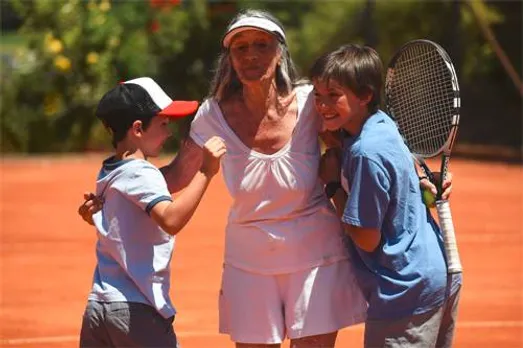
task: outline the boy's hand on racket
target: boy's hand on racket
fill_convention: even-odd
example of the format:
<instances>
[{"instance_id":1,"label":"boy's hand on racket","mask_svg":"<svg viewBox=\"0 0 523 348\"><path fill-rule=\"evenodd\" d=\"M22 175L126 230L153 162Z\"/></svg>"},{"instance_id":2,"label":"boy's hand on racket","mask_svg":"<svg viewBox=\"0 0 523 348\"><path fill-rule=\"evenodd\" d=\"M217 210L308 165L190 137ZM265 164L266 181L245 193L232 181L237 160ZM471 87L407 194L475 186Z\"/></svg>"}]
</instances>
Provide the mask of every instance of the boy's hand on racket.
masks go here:
<instances>
[{"instance_id":1,"label":"boy's hand on racket","mask_svg":"<svg viewBox=\"0 0 523 348\"><path fill-rule=\"evenodd\" d=\"M443 183L442 188L443 189L442 196L442 200L448 200L450 196L452 189L452 179L453 177L451 172L447 172L447 176ZM422 190L429 191L433 194L434 198L437 194L437 190L436 186L432 183L426 177L420 180L420 185ZM441 172L433 172L435 180L439 181L441 177Z\"/></svg>"},{"instance_id":2,"label":"boy's hand on racket","mask_svg":"<svg viewBox=\"0 0 523 348\"><path fill-rule=\"evenodd\" d=\"M203 147L203 159L200 171L206 175L211 177L215 175L219 170L220 166L220 160L222 156L226 153L226 146L224 141L221 137L214 136L205 143Z\"/></svg>"},{"instance_id":3,"label":"boy's hand on racket","mask_svg":"<svg viewBox=\"0 0 523 348\"><path fill-rule=\"evenodd\" d=\"M319 172L320 177L324 183L328 183L334 181L340 181L341 169L342 150L338 147L334 147L326 150L322 156L320 161Z\"/></svg>"},{"instance_id":4,"label":"boy's hand on racket","mask_svg":"<svg viewBox=\"0 0 523 348\"><path fill-rule=\"evenodd\" d=\"M83 203L78 209L78 213L82 218L85 221L91 225L94 225L94 222L91 216L102 209L103 202L94 194L89 192L85 192L83 196L85 201Z\"/></svg>"}]
</instances>

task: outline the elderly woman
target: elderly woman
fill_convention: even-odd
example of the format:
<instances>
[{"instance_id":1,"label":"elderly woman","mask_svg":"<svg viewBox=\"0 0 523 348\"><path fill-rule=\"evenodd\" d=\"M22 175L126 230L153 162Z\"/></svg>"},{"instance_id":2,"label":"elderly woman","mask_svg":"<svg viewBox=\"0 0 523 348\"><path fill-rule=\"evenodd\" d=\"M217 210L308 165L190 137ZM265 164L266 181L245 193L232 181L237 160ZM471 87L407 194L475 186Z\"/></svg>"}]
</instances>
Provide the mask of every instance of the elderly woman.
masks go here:
<instances>
[{"instance_id":1,"label":"elderly woman","mask_svg":"<svg viewBox=\"0 0 523 348\"><path fill-rule=\"evenodd\" d=\"M296 70L290 57L283 26L267 12L248 10L232 20L222 41L223 49L208 99L203 103L191 125L190 135L171 164L163 169L171 191L176 192L185 186L199 168L203 143L215 134L224 139L228 149L222 161L224 179L233 200L226 229L224 268L219 302L220 312L220 332L229 334L238 347L278 347L286 336L291 339L291 347L334 347L338 329L364 321L366 304L355 281L347 253L343 246L341 226L318 178L320 151L318 140L319 120L315 112L311 86L298 83Z\"/></svg>"}]
</instances>

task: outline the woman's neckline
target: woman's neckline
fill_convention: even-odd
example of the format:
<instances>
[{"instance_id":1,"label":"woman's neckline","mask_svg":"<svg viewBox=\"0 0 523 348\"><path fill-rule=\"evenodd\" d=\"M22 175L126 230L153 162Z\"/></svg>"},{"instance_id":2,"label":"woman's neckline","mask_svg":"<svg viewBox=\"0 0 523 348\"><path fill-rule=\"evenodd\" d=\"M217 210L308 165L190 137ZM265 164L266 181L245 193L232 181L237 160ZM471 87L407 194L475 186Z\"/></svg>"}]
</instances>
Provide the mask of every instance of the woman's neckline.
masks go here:
<instances>
[{"instance_id":1,"label":"woman's neckline","mask_svg":"<svg viewBox=\"0 0 523 348\"><path fill-rule=\"evenodd\" d=\"M293 140L295 134L299 126L300 116L305 103L302 102L301 97L302 97L298 90L301 87L297 87L294 89L297 108L296 123L290 137L286 143L277 151L273 153L266 153L255 150L246 145L229 125L225 118L225 117L219 104L214 98L212 101L218 112L217 112L220 122L223 123L225 129L234 140L245 152L250 154L256 157L263 158L276 158L281 156L287 152Z\"/></svg>"}]
</instances>

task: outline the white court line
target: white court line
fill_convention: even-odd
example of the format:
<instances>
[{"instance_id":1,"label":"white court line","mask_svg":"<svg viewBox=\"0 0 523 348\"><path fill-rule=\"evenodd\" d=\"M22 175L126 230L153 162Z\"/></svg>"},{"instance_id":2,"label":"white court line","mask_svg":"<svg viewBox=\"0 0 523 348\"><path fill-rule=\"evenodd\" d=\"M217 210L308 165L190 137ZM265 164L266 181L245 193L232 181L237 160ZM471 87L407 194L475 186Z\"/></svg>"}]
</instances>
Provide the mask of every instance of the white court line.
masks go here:
<instances>
[{"instance_id":1,"label":"white court line","mask_svg":"<svg viewBox=\"0 0 523 348\"><path fill-rule=\"evenodd\" d=\"M56 336L44 337L22 338L0 339L0 345L26 345L33 344L56 343L78 342L78 335L74 336ZM516 328L523 327L523 321L470 321L466 322L458 322L457 328L481 329L496 328ZM209 336L219 335L217 331L177 331L176 333L178 337L186 337ZM363 325L356 325L343 330L359 331L363 330Z\"/></svg>"},{"instance_id":2,"label":"white court line","mask_svg":"<svg viewBox=\"0 0 523 348\"><path fill-rule=\"evenodd\" d=\"M24 338L4 339L0 339L0 345L18 345L27 344L59 343L74 342L78 341L78 335L74 336L60 336L44 337Z\"/></svg>"}]
</instances>

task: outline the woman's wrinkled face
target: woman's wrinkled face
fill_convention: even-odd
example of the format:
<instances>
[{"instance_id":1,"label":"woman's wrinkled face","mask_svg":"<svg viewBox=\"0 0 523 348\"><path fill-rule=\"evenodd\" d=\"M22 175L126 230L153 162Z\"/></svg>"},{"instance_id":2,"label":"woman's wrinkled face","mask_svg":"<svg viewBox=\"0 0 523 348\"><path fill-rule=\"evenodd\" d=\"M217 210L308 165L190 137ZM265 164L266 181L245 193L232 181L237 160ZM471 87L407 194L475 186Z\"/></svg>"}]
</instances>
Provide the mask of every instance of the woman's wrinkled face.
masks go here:
<instances>
[{"instance_id":1,"label":"woman's wrinkled face","mask_svg":"<svg viewBox=\"0 0 523 348\"><path fill-rule=\"evenodd\" d=\"M262 31L254 30L246 30L235 35L232 39L229 49L233 68L241 82L245 84L267 80L272 80L275 76L276 67L281 57L281 53L279 47L277 39L271 34Z\"/></svg>"}]
</instances>

